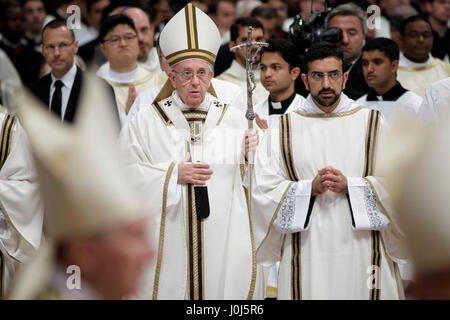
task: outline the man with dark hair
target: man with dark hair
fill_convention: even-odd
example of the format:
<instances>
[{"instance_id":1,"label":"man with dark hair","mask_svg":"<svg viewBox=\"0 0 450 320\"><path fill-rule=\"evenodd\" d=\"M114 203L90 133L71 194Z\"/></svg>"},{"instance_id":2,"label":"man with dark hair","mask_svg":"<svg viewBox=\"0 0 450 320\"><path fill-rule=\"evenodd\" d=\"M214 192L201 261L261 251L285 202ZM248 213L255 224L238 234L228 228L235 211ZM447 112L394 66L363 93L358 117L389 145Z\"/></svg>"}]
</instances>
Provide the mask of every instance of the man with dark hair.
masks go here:
<instances>
[{"instance_id":1,"label":"man with dark hair","mask_svg":"<svg viewBox=\"0 0 450 320\"><path fill-rule=\"evenodd\" d=\"M277 18L277 22L276 31L274 37L277 38L287 38L287 34L283 29L283 25L286 20L288 16L288 7L286 3L284 1L280 0L269 0L265 3L269 6L276 10Z\"/></svg>"},{"instance_id":2,"label":"man with dark hair","mask_svg":"<svg viewBox=\"0 0 450 320\"><path fill-rule=\"evenodd\" d=\"M329 43L314 43L305 55L302 79L310 93L302 109L284 115L269 128L256 152L254 190L252 206L252 219L257 250L256 254L257 262L267 266L281 260L278 281L278 299L398 299L403 297L402 290L397 283L398 272L395 260L404 258L399 246L401 239L393 218L389 199L378 173L377 148L382 144L379 140L385 128L385 122L380 112L359 107L343 93L348 76L343 70L343 55L340 49Z\"/></svg>"},{"instance_id":3,"label":"man with dark hair","mask_svg":"<svg viewBox=\"0 0 450 320\"><path fill-rule=\"evenodd\" d=\"M287 40L283 39L269 39L269 47L264 47L261 52L261 80L264 87L269 93L268 98L255 106L255 119L257 126L264 131L270 126L272 122L278 121L279 116L293 111L302 107L304 103L305 99L295 92L295 81L300 76L299 57L294 44ZM265 298L275 298L277 295L277 281L279 264L278 263L270 268L261 268L264 274L265 288Z\"/></svg>"},{"instance_id":4,"label":"man with dark hair","mask_svg":"<svg viewBox=\"0 0 450 320\"><path fill-rule=\"evenodd\" d=\"M408 18L403 21L400 29L403 52L400 55L398 74L398 80L405 88L414 92L420 96L424 95L427 87L434 82L450 76L450 64L432 56L431 52L433 44L433 37L431 25L422 15L416 15Z\"/></svg>"},{"instance_id":5,"label":"man with dark hair","mask_svg":"<svg viewBox=\"0 0 450 320\"><path fill-rule=\"evenodd\" d=\"M78 104L79 96L82 83L82 71L75 63L75 56L78 50L78 42L75 38L73 30L67 27L66 22L62 20L56 19L45 25L42 31L42 38L43 42L41 46L43 54L47 63L51 69L51 73L43 77L37 82L33 84L31 88L34 94L62 120L70 122L73 122Z\"/></svg>"},{"instance_id":6,"label":"man with dark hair","mask_svg":"<svg viewBox=\"0 0 450 320\"><path fill-rule=\"evenodd\" d=\"M0 24L2 32L0 36L0 48L7 54L20 76L23 83L28 86L37 81L40 75L44 60L41 54L28 46L26 41L23 37L24 34L23 23L22 9L20 5L17 1L10 1L3 3L0 7Z\"/></svg>"},{"instance_id":7,"label":"man with dark hair","mask_svg":"<svg viewBox=\"0 0 450 320\"><path fill-rule=\"evenodd\" d=\"M428 15L428 19L432 27L433 31L433 43L432 54L433 56L446 61L449 62L450 58L450 29L448 24L450 19L450 0L426 0L425 3L425 7Z\"/></svg>"},{"instance_id":8,"label":"man with dark hair","mask_svg":"<svg viewBox=\"0 0 450 320\"><path fill-rule=\"evenodd\" d=\"M269 39L269 47L264 47L261 52L261 81L263 86L269 93L269 97L255 106L255 111L256 121L259 127L264 130L270 126L271 122L277 120L278 116L292 111L302 106L305 100L302 96L298 95L295 91L295 82L300 74L300 63L295 45L289 41L284 39Z\"/></svg>"},{"instance_id":9,"label":"man with dark hair","mask_svg":"<svg viewBox=\"0 0 450 320\"><path fill-rule=\"evenodd\" d=\"M54 113L63 121L73 122L79 105L80 95L83 79L83 71L75 64L75 56L78 50L78 42L75 38L73 30L67 27L66 22L58 19L54 19L43 27L42 34L43 43L41 44L43 54L47 63L51 67L51 72L40 79L35 83L31 87L32 92ZM113 114L117 115L113 107Z\"/></svg>"},{"instance_id":10,"label":"man with dark hair","mask_svg":"<svg viewBox=\"0 0 450 320\"><path fill-rule=\"evenodd\" d=\"M86 3L86 21L88 24L88 28L86 34L85 33L86 43L87 43L97 38L101 23L102 13L105 8L110 4L110 0L88 0Z\"/></svg>"},{"instance_id":11,"label":"man with dark hair","mask_svg":"<svg viewBox=\"0 0 450 320\"><path fill-rule=\"evenodd\" d=\"M396 42L400 50L403 51L401 42L400 37L401 37L400 32L401 24L403 20L411 16L419 14L418 12L414 7L407 5L403 5L395 8L392 11L389 22L390 24L390 34L389 38Z\"/></svg>"},{"instance_id":12,"label":"man with dark hair","mask_svg":"<svg viewBox=\"0 0 450 320\"><path fill-rule=\"evenodd\" d=\"M99 34L100 47L103 53L108 60L108 64L98 70L97 75L107 81L113 87L116 99L117 106L121 123L125 122L126 116L138 94L159 84L155 82L157 78L154 73L144 69L137 64L139 49L137 31L132 19L123 14L119 14L110 16L102 23Z\"/></svg>"},{"instance_id":13,"label":"man with dark hair","mask_svg":"<svg viewBox=\"0 0 450 320\"><path fill-rule=\"evenodd\" d=\"M235 19L235 10L236 12L235 4L233 0L219 0L213 2L210 6L210 14L212 18L216 24L219 30L221 37L221 43L228 43L230 39L230 29Z\"/></svg>"},{"instance_id":14,"label":"man with dark hair","mask_svg":"<svg viewBox=\"0 0 450 320\"><path fill-rule=\"evenodd\" d=\"M270 39L275 35L278 23L278 17L276 9L264 4L257 7L252 10L250 16L259 20L263 26L264 30L264 35L265 39Z\"/></svg>"},{"instance_id":15,"label":"man with dark hair","mask_svg":"<svg viewBox=\"0 0 450 320\"><path fill-rule=\"evenodd\" d=\"M251 42L264 42L264 29L261 23L256 18L247 17L243 18L238 18L231 27L230 32L231 41L229 43L229 49L237 45L245 43L247 40L249 26L253 27L252 37ZM231 64L231 66L217 77L219 79L231 82L245 88L247 79L245 65L246 67L246 60L245 56L248 49L242 48L244 49L238 49L234 51L235 57ZM256 104L266 99L268 93L261 84L260 79L259 69L256 69L258 64L253 65L256 84L256 88L253 93L253 102ZM251 49L252 53L260 48L254 45ZM256 59L260 60L259 53Z\"/></svg>"},{"instance_id":16,"label":"man with dark hair","mask_svg":"<svg viewBox=\"0 0 450 320\"><path fill-rule=\"evenodd\" d=\"M343 92L352 99L357 99L368 91L368 87L364 80L361 61L361 50L363 46L367 32L366 18L363 11L356 5L350 3L338 6L330 12L326 18L326 23L328 28L335 27L342 29L342 40L338 45L342 51L344 56L344 72L349 74L346 88Z\"/></svg>"},{"instance_id":17,"label":"man with dark hair","mask_svg":"<svg viewBox=\"0 0 450 320\"><path fill-rule=\"evenodd\" d=\"M376 38L368 41L362 50L362 60L364 77L370 88L368 93L356 101L361 105L367 107L371 107L382 112L388 122L392 122L398 111L405 111L417 114L423 99L416 94L404 88L396 79L399 60L399 49L397 45L393 40L386 38Z\"/></svg>"},{"instance_id":18,"label":"man with dark hair","mask_svg":"<svg viewBox=\"0 0 450 320\"><path fill-rule=\"evenodd\" d=\"M55 18L51 16L47 15L44 0L22 0L21 2L23 14L24 24L23 22L25 32L24 37L28 45L38 51L41 51L40 45L42 42L41 31L44 25Z\"/></svg>"}]
</instances>

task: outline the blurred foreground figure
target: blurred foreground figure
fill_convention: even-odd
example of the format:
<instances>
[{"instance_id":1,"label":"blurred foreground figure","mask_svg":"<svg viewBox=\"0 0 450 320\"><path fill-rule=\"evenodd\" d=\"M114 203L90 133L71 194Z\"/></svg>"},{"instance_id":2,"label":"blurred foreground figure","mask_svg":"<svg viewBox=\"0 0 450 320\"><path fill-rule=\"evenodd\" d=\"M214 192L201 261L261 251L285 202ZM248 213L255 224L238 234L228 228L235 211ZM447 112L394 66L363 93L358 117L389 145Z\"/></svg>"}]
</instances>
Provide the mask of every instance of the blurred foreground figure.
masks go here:
<instances>
[{"instance_id":1,"label":"blurred foreground figure","mask_svg":"<svg viewBox=\"0 0 450 320\"><path fill-rule=\"evenodd\" d=\"M25 132L18 122L16 117L7 113L5 108L0 106L1 137L0 160L0 271L1 278L0 287L0 298L5 296L16 274L23 264L29 261L36 253L40 245L42 233L43 209L42 201L39 195L39 186L36 171L33 166L33 161Z\"/></svg>"},{"instance_id":2,"label":"blurred foreground figure","mask_svg":"<svg viewBox=\"0 0 450 320\"><path fill-rule=\"evenodd\" d=\"M422 128L412 119L399 119L392 130L390 150L399 149L397 159L385 159L386 173L392 173L390 177L390 186L393 191L399 212L399 221L407 239L415 270L415 281L409 291L409 296L416 299L450 299L450 200L449 196L450 184L450 170L448 166L448 160L450 156L450 123L449 110L445 110L441 115L440 123L431 128ZM397 148L399 140L403 142L401 148ZM403 174L406 172L413 172L414 174Z\"/></svg>"},{"instance_id":3,"label":"blurred foreground figure","mask_svg":"<svg viewBox=\"0 0 450 320\"><path fill-rule=\"evenodd\" d=\"M148 240L146 215L147 210L128 183L126 173L120 165L118 150L114 148L118 129L114 117L108 110L108 97L103 88L89 76L86 80L87 85L80 109L74 125L69 126L60 122L54 115L49 113L25 96L20 100L19 116L29 136L41 181L41 189L46 209L44 224L47 240L37 258L24 268L13 288L10 298L15 299L119 299L130 296L137 291L140 275L145 264L152 258L153 249Z\"/></svg>"}]
</instances>

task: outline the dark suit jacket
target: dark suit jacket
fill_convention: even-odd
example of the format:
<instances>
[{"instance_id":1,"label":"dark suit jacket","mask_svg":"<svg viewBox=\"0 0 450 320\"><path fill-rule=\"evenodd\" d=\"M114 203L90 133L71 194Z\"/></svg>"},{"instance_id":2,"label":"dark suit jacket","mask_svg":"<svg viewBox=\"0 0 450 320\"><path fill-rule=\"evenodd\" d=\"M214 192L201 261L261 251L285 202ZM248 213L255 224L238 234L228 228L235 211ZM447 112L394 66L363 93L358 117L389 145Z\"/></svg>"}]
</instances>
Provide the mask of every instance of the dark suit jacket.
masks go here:
<instances>
[{"instance_id":1,"label":"dark suit jacket","mask_svg":"<svg viewBox=\"0 0 450 320\"><path fill-rule=\"evenodd\" d=\"M365 81L362 69L362 58L360 57L355 63L350 72L348 80L346 84L346 87L343 92L351 99L356 100L368 92L369 88Z\"/></svg>"},{"instance_id":2,"label":"dark suit jacket","mask_svg":"<svg viewBox=\"0 0 450 320\"><path fill-rule=\"evenodd\" d=\"M66 110L64 116L64 120L72 124L78 105L83 79L83 74L80 68L78 66L76 74L69 97ZM43 77L37 82L30 87L32 91L48 108L50 105L50 88L52 81L50 73Z\"/></svg>"},{"instance_id":3,"label":"dark suit jacket","mask_svg":"<svg viewBox=\"0 0 450 320\"><path fill-rule=\"evenodd\" d=\"M69 123L73 123L75 118L81 96L80 95L82 87L83 81L83 72L78 66L76 74L69 97L65 114L64 115L64 121ZM42 101L45 106L49 109L50 103L50 88L52 80L51 78L51 74L48 74L43 77L37 82L31 86L31 91ZM114 91L112 87L103 80L102 80L106 85L111 96L113 102L111 107L113 112L116 116L119 127L120 129L120 123L117 106L116 107Z\"/></svg>"}]
</instances>

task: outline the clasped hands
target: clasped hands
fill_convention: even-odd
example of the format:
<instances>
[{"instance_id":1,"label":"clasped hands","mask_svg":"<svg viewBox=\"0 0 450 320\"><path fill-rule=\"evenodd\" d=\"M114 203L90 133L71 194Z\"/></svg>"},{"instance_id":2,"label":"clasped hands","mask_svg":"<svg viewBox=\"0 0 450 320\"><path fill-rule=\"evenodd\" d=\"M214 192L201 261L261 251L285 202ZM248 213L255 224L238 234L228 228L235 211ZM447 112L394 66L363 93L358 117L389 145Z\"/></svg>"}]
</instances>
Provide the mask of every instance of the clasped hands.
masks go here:
<instances>
[{"instance_id":1,"label":"clasped hands","mask_svg":"<svg viewBox=\"0 0 450 320\"><path fill-rule=\"evenodd\" d=\"M338 170L330 166L325 167L327 168L320 169L312 182L312 195L319 195L329 190L338 193L347 194L348 190L347 178Z\"/></svg>"},{"instance_id":2,"label":"clasped hands","mask_svg":"<svg viewBox=\"0 0 450 320\"><path fill-rule=\"evenodd\" d=\"M213 172L210 168L210 165L206 163L194 162L189 162L190 156L188 152L184 159L178 162L178 184L185 184L206 185L206 181L210 179ZM259 142L259 137L256 130L246 130L243 143L243 147L245 154L246 159L249 151L254 152Z\"/></svg>"}]
</instances>

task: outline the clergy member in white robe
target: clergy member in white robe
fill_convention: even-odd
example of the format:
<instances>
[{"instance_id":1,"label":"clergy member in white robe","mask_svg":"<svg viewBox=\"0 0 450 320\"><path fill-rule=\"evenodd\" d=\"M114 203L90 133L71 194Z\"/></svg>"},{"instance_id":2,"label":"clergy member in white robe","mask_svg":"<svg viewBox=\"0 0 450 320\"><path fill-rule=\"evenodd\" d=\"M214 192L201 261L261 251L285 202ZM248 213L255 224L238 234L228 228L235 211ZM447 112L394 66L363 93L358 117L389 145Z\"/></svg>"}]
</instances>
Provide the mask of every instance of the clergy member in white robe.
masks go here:
<instances>
[{"instance_id":1,"label":"clergy member in white robe","mask_svg":"<svg viewBox=\"0 0 450 320\"><path fill-rule=\"evenodd\" d=\"M1 274L0 293L3 298L8 291L10 285L21 266L34 256L40 245L42 234L43 207L39 191L39 185L31 153L30 154L27 138L25 133L15 117L7 114L4 108L0 106L1 137L2 145L0 159L0 246Z\"/></svg>"},{"instance_id":2,"label":"clergy member in white robe","mask_svg":"<svg viewBox=\"0 0 450 320\"><path fill-rule=\"evenodd\" d=\"M113 87L114 91L121 124L125 122L127 114L135 98L138 94L159 84L159 78L152 72L148 71L137 65L137 59L139 51L138 41L134 24L132 20L127 16L121 14L108 17L102 25L100 31L100 48L108 60L97 72L97 75L107 81Z\"/></svg>"},{"instance_id":3,"label":"clergy member in white robe","mask_svg":"<svg viewBox=\"0 0 450 320\"><path fill-rule=\"evenodd\" d=\"M267 47L263 47L261 51L261 62L260 66L261 72L261 80L264 87L269 93L268 98L255 106L255 122L258 127L264 131L283 114L291 112L302 107L304 103L305 99L295 92L295 82L300 74L300 62L293 43L284 39L269 39ZM258 266L264 275L265 298L277 298L277 285L279 262L271 267L264 267Z\"/></svg>"},{"instance_id":4,"label":"clergy member in white robe","mask_svg":"<svg viewBox=\"0 0 450 320\"><path fill-rule=\"evenodd\" d=\"M45 205L45 240L36 256L26 264L17 277L8 296L9 299L29 299L44 300L67 299L85 300L96 299L124 299L136 293L144 267L155 255L155 249L148 236L149 207L133 188L120 156L117 140L118 128L116 119L109 109L112 102L97 76L86 74L80 108L75 122L70 125L64 124L24 94L17 103L19 116L29 138L40 181L40 189Z\"/></svg>"},{"instance_id":5,"label":"clergy member in white robe","mask_svg":"<svg viewBox=\"0 0 450 320\"><path fill-rule=\"evenodd\" d=\"M157 214L152 221L153 234L151 239L159 245L157 259L147 271L143 291L136 297L148 299L252 299L255 293L256 269L252 228L241 177L242 143L247 122L240 111L225 105L215 97L214 88L209 86L213 74L211 68L220 45L219 32L212 19L189 3L167 23L160 36L160 46L171 68L170 78L161 91L152 106L141 109L122 131L120 140L131 175ZM258 135L254 134L247 141L250 149L254 148Z\"/></svg>"},{"instance_id":6,"label":"clergy member in white robe","mask_svg":"<svg viewBox=\"0 0 450 320\"><path fill-rule=\"evenodd\" d=\"M417 116L423 99L413 92L403 88L398 81L394 87L383 95L377 95L375 91L371 88L369 89L369 93L364 95L355 102L361 106L377 110L381 112L388 123L391 124L399 112L408 112Z\"/></svg>"},{"instance_id":7,"label":"clergy member in white robe","mask_svg":"<svg viewBox=\"0 0 450 320\"><path fill-rule=\"evenodd\" d=\"M418 113L422 98L413 92L406 89L397 81L397 74L399 62L399 49L397 43L390 39L384 38L377 38L368 40L362 49L362 66L364 78L369 87L368 93L359 98L357 102L359 105L377 110L381 112L388 123L392 123L397 114L404 112L409 112L414 115Z\"/></svg>"},{"instance_id":8,"label":"clergy member in white robe","mask_svg":"<svg viewBox=\"0 0 450 320\"><path fill-rule=\"evenodd\" d=\"M402 22L400 29L401 36L400 38L402 50L400 57L397 79L406 89L410 90L423 97L428 86L432 83L450 76L450 64L432 56L431 53L433 45L433 31L429 22L421 15L415 15L407 18Z\"/></svg>"},{"instance_id":9,"label":"clergy member in white robe","mask_svg":"<svg viewBox=\"0 0 450 320\"><path fill-rule=\"evenodd\" d=\"M300 74L299 60L292 42L282 39L272 39L268 41L269 46L261 49L261 62L260 66L261 72L261 80L264 87L269 93L266 99L255 106L256 122L261 129L267 129L273 121L276 121L280 115L288 113L301 107L306 100L295 92L295 82Z\"/></svg>"},{"instance_id":10,"label":"clergy member in white robe","mask_svg":"<svg viewBox=\"0 0 450 320\"><path fill-rule=\"evenodd\" d=\"M426 89L432 83L450 76L450 64L430 55L426 62L418 63L412 61L405 57L403 53L401 53L398 74L398 80L405 88L414 92L418 95L422 97L424 96Z\"/></svg>"},{"instance_id":11,"label":"clergy member in white robe","mask_svg":"<svg viewBox=\"0 0 450 320\"><path fill-rule=\"evenodd\" d=\"M306 75L301 76L310 93L304 106L304 111L298 110L282 116L266 133L256 153L252 214L258 262L266 266L280 260L278 283L278 299L399 299L404 297L397 262L403 263L407 257L402 248L402 235L395 224L389 196L384 190L382 179L377 176L377 151L385 126L385 121L379 112L359 107L342 92L348 76L342 72L343 57L339 49L328 44L318 43L311 47L305 57Z\"/></svg>"}]
</instances>

